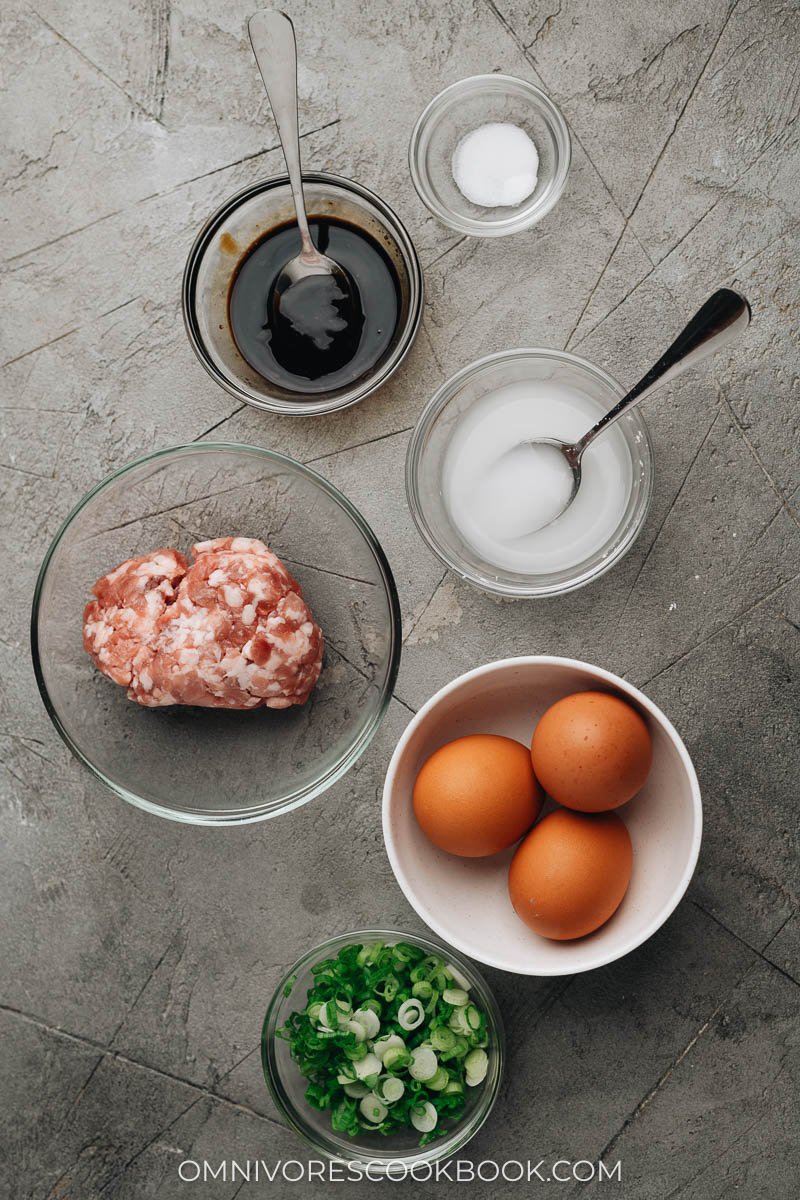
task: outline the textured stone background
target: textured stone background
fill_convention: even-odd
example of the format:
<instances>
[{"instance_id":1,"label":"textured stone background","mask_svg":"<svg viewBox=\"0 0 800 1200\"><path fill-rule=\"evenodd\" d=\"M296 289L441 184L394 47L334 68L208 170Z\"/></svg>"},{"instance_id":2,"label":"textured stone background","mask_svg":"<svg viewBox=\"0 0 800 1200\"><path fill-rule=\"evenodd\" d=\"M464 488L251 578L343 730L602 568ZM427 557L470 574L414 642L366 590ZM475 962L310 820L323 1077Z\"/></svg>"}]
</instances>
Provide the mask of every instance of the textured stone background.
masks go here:
<instances>
[{"instance_id":1,"label":"textured stone background","mask_svg":"<svg viewBox=\"0 0 800 1200\"><path fill-rule=\"evenodd\" d=\"M796 868L800 531L797 320L799 43L797 2L732 0L545 0L289 1L299 27L301 116L306 163L358 178L387 197L407 222L427 270L425 326L401 373L377 396L347 413L302 422L235 408L195 362L181 326L178 286L186 253L208 211L245 183L282 170L275 129L243 31L253 5L240 0L11 0L4 4L1 65L5 95L2 313L5 610L0 665L4 775L2 1025L4 1197L43 1200L256 1195L255 1185L178 1183L181 1158L294 1158L305 1148L278 1120L262 1080L256 1045L265 1004L282 970L310 944L368 921L420 928L394 882L380 841L379 794L388 756L412 709L459 671L500 656L545 650L588 659L625 675L665 708L686 740L701 776L708 822L700 863L686 900L654 939L623 961L593 974L552 981L490 975L506 1017L511 1054L496 1112L469 1148L472 1157L621 1159L624 1183L605 1190L637 1200L796 1197L800 925ZM267 825L222 831L182 828L133 810L92 782L60 743L38 699L29 660L27 622L35 574L59 522L91 483L142 451L212 435L269 445L313 464L358 504L384 543L400 589L407 636L397 695L377 740L353 772L322 799ZM402 463L409 430L433 389L473 357L516 344L575 348L631 383L708 293L723 283L740 287L754 304L747 342L647 405L659 473L648 525L626 560L591 588L553 602L501 604L446 575L415 534L403 500ZM538 81L563 108L574 135L574 164L560 205L532 232L497 242L458 238L431 219L413 193L406 167L407 139L420 108L447 82L496 69ZM321 1195L321 1187L272 1186L272 1195ZM581 1187L551 1183L538 1191L573 1197ZM455 1187L417 1185L414 1195L448 1195ZM504 1188L474 1184L473 1195L495 1196Z\"/></svg>"}]
</instances>

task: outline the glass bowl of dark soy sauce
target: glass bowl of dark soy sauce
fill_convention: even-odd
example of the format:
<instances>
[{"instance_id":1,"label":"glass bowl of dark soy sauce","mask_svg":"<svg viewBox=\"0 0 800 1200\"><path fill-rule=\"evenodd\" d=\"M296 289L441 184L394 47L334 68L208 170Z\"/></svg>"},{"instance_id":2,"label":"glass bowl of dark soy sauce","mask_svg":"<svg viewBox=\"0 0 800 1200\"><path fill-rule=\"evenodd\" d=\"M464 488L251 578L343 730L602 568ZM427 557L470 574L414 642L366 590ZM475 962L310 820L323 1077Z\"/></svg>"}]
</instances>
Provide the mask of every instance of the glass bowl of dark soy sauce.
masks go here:
<instances>
[{"instance_id":1,"label":"glass bowl of dark soy sauce","mask_svg":"<svg viewBox=\"0 0 800 1200\"><path fill-rule=\"evenodd\" d=\"M416 251L403 224L385 202L360 184L326 173L308 173L303 178L309 223L316 246L342 266L355 286L359 321L331 351L306 337L299 338L288 323L275 324L271 295L281 269L301 249L288 177L279 176L254 184L231 197L205 222L190 252L183 279L183 313L189 340L202 365L219 384L239 400L268 411L312 415L348 407L375 391L397 368L415 340L422 313L422 272Z\"/></svg>"}]
</instances>

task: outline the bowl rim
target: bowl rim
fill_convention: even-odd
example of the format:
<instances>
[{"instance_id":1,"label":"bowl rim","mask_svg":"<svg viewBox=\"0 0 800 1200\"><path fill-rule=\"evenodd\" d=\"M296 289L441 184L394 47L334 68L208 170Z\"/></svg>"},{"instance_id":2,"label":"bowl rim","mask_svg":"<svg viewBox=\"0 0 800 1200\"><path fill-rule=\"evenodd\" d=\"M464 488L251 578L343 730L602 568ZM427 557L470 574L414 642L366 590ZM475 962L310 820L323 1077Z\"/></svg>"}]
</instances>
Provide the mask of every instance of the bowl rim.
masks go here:
<instances>
[{"instance_id":1,"label":"bowl rim","mask_svg":"<svg viewBox=\"0 0 800 1200\"><path fill-rule=\"evenodd\" d=\"M625 555L637 539L644 525L651 505L655 483L655 457L646 421L639 406L628 412L642 427L642 452L646 473L638 519L632 522L613 551L592 568L556 584L532 582L540 577L532 576L527 583L508 583L485 577L461 564L445 552L427 521L417 488L419 462L425 440L436 419L466 380L481 373L492 364L531 357L570 363L593 374L621 398L626 390L608 371L593 362L569 351L537 347L520 347L491 353L467 364L444 381L429 400L418 417L407 446L405 469L405 485L408 507L418 531L432 551L442 563L462 579L493 595L523 599L546 599L576 590L598 580Z\"/></svg>"},{"instance_id":2,"label":"bowl rim","mask_svg":"<svg viewBox=\"0 0 800 1200\"><path fill-rule=\"evenodd\" d=\"M463 953L487 965L510 973L536 977L545 977L584 973L619 960L647 941L667 920L685 894L696 867L702 838L703 818L701 793L695 769L684 743L674 726L659 707L642 691L612 672L583 660L551 655L527 655L496 660L463 673L437 691L409 722L394 750L385 779L382 800L382 824L385 848L396 880L407 899L422 920L440 937ZM461 938L454 937L415 894L407 879L392 835L390 813L396 799L395 782L401 760L413 735L430 716L445 697L458 690L468 681L522 665L528 666L535 664L563 667L587 672L597 680L616 689L636 701L663 730L677 752L689 783L692 805L693 829L688 859L667 900L641 933L631 937L618 949L610 953L597 953L584 966L576 965L565 956L564 966L533 972L518 964L512 964L498 955L480 955Z\"/></svg>"},{"instance_id":3,"label":"bowl rim","mask_svg":"<svg viewBox=\"0 0 800 1200\"><path fill-rule=\"evenodd\" d=\"M198 325L194 300L197 272L212 235L224 219L249 199L280 186L290 187L288 174L267 176L244 187L229 196L211 212L198 231L187 256L181 283L181 307L186 334L196 357L209 376L232 397L261 411L305 417L323 415L350 407L378 390L397 370L414 344L421 324L424 305L424 277L417 250L405 224L387 202L364 185L333 173L303 171L303 184L327 184L359 196L373 205L387 222L408 260L411 297L408 317L397 344L379 372L361 385L326 399L305 398L294 401L273 397L258 397L245 386L230 379L220 371L209 355Z\"/></svg>"},{"instance_id":4,"label":"bowl rim","mask_svg":"<svg viewBox=\"0 0 800 1200\"><path fill-rule=\"evenodd\" d=\"M415 1165L433 1162L449 1157L464 1146L478 1132L490 1115L498 1096L504 1073L506 1049L503 1020L494 992L479 969L448 942L431 933L405 932L396 929L375 928L356 930L331 937L307 951L284 974L273 992L263 1021L260 1041L262 1070L274 1104L291 1129L316 1151L335 1161L369 1163L377 1173L391 1174L390 1167L404 1165L408 1170ZM302 970L336 948L358 942L390 939L413 942L430 952L442 953L480 986L485 997L487 1014L491 1018L497 1058L496 1069L483 1098L469 1124L462 1128L459 1122L450 1135L436 1140L412 1153L390 1157L360 1151L357 1142L353 1142L353 1153L346 1156L322 1135L311 1137L298 1118L295 1107L284 1093L274 1051L278 1011L283 1000L288 999L284 990Z\"/></svg>"},{"instance_id":5,"label":"bowl rim","mask_svg":"<svg viewBox=\"0 0 800 1200\"><path fill-rule=\"evenodd\" d=\"M193 442L169 446L141 456L114 470L98 482L75 504L59 527L46 552L36 580L31 610L30 633L32 662L38 690L48 715L63 742L79 762L111 792L146 812L185 824L216 827L248 824L275 817L298 808L326 790L349 771L373 739L389 706L398 672L402 645L402 621L398 592L388 560L376 536L360 512L339 489L307 465L277 451L249 444L233 442ZM376 709L368 723L350 747L329 770L317 780L289 793L275 807L225 811L172 809L141 796L107 777L76 744L61 720L49 694L41 662L38 626L43 590L52 558L74 520L92 500L113 483L144 464L189 453L216 453L220 451L231 451L264 457L278 464L290 467L305 476L331 498L353 522L372 552L384 584L389 610L390 647L388 657L389 665Z\"/></svg>"},{"instance_id":6,"label":"bowl rim","mask_svg":"<svg viewBox=\"0 0 800 1200\"><path fill-rule=\"evenodd\" d=\"M409 143L408 165L414 187L419 197L430 212L446 226L461 233L478 237L502 237L531 228L551 211L563 193L571 164L572 146L569 128L561 110L543 89L528 79L499 72L468 76L450 83L430 100L416 120ZM550 193L544 201L540 199L517 209L513 215L490 221L464 216L437 201L428 185L428 174L420 169L419 146L424 131L437 118L439 110L446 101L460 92L498 83L524 90L544 110L543 119L550 129L559 150L559 161L553 177Z\"/></svg>"}]
</instances>

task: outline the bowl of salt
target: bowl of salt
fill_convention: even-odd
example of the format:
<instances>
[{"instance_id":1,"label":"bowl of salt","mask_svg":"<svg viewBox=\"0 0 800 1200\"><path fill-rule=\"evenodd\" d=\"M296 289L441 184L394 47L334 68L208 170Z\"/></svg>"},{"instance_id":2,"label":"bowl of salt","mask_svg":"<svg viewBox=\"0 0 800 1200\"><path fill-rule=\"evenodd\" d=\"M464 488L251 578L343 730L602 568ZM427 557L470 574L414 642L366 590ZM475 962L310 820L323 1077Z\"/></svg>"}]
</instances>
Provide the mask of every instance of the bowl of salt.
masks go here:
<instances>
[{"instance_id":1,"label":"bowl of salt","mask_svg":"<svg viewBox=\"0 0 800 1200\"><path fill-rule=\"evenodd\" d=\"M571 155L570 135L562 113L540 89L526 80L500 74L488 74L465 78L447 87L428 104L415 125L409 148L409 164L413 183L424 204L442 223L462 233L482 237L498 237L527 229L543 218L555 205L565 186Z\"/></svg>"}]
</instances>

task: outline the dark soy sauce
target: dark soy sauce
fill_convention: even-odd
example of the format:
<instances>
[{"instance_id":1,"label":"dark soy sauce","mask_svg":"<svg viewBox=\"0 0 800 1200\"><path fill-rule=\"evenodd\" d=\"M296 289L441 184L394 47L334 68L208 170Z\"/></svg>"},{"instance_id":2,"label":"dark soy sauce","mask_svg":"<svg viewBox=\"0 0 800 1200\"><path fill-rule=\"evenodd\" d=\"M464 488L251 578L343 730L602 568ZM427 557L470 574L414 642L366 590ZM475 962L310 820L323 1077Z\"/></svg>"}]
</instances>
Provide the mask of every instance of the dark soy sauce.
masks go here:
<instances>
[{"instance_id":1,"label":"dark soy sauce","mask_svg":"<svg viewBox=\"0 0 800 1200\"><path fill-rule=\"evenodd\" d=\"M400 313L400 288L396 270L387 252L367 232L352 224L334 217L309 218L310 233L317 247L342 267L354 285L354 306L344 304L334 278L327 276L306 278L282 294L275 305L274 286L286 263L301 251L300 238L296 223L290 222L270 230L248 250L236 268L229 290L228 313L232 335L242 356L264 379L286 391L316 395L348 387L369 373L385 353L394 336Z\"/></svg>"}]
</instances>

